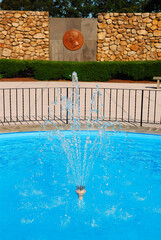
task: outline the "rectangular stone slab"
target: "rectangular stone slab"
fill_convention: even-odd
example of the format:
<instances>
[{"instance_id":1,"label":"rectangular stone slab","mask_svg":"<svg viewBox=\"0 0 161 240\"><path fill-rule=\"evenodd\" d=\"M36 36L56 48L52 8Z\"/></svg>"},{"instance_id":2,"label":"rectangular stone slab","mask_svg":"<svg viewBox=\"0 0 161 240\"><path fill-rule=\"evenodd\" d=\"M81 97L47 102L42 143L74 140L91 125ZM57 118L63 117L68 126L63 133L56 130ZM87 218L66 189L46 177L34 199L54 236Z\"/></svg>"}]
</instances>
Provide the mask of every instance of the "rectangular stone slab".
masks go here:
<instances>
[{"instance_id":1,"label":"rectangular stone slab","mask_svg":"<svg viewBox=\"0 0 161 240\"><path fill-rule=\"evenodd\" d=\"M97 47L97 19L79 18L50 18L49 29L50 27L50 60L55 61L80 61L78 62L85 61L96 61ZM72 51L66 48L63 43L63 37L66 31L70 30L71 29L75 29L79 30L82 34L84 38L84 43L82 47L78 50L74 51Z\"/></svg>"}]
</instances>

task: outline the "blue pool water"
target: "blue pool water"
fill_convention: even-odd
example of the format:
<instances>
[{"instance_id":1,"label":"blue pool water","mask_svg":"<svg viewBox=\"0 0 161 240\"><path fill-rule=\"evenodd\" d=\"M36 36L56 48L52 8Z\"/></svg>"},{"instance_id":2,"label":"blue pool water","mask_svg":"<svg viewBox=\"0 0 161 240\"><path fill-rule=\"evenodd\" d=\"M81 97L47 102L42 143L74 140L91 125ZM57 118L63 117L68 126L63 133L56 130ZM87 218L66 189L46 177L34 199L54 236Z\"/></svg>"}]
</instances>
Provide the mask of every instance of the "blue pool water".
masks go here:
<instances>
[{"instance_id":1,"label":"blue pool water","mask_svg":"<svg viewBox=\"0 0 161 240\"><path fill-rule=\"evenodd\" d=\"M86 186L86 193L83 201L79 201L75 192L75 185L69 163L58 139L54 138L52 143L44 133L24 133L0 134L0 240L67 240L80 239L87 240L91 239L96 240L161 240L161 136L155 135L124 133L115 133L108 132L109 138L104 139L102 148L95 162ZM90 139L94 139L98 132L90 132ZM65 131L65 136L70 137L71 132ZM82 131L81 138L86 137L86 132Z\"/></svg>"}]
</instances>

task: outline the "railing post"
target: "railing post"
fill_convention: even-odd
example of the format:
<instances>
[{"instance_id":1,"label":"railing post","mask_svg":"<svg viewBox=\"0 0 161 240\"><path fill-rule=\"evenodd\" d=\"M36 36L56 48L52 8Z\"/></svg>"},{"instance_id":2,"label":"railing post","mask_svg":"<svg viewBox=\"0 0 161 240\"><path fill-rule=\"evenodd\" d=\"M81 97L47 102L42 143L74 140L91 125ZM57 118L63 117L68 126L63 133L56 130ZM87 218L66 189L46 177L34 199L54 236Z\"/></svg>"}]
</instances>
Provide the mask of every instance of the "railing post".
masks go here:
<instances>
[{"instance_id":1,"label":"railing post","mask_svg":"<svg viewBox=\"0 0 161 240\"><path fill-rule=\"evenodd\" d=\"M41 88L41 118L43 121L43 88Z\"/></svg>"},{"instance_id":2,"label":"railing post","mask_svg":"<svg viewBox=\"0 0 161 240\"><path fill-rule=\"evenodd\" d=\"M17 87L16 90L16 120L18 123L18 98Z\"/></svg>"},{"instance_id":3,"label":"railing post","mask_svg":"<svg viewBox=\"0 0 161 240\"><path fill-rule=\"evenodd\" d=\"M155 125L156 112L156 105L157 95L157 91L155 91L155 95L154 108L154 123Z\"/></svg>"},{"instance_id":4,"label":"railing post","mask_svg":"<svg viewBox=\"0 0 161 240\"><path fill-rule=\"evenodd\" d=\"M68 100L68 88L67 86L66 99L66 124L68 124L68 104L67 106Z\"/></svg>"},{"instance_id":5,"label":"railing post","mask_svg":"<svg viewBox=\"0 0 161 240\"><path fill-rule=\"evenodd\" d=\"M141 110L140 123L141 128L142 127L143 117L143 104L144 94L144 90L142 90L141 99Z\"/></svg>"},{"instance_id":6,"label":"railing post","mask_svg":"<svg viewBox=\"0 0 161 240\"><path fill-rule=\"evenodd\" d=\"M10 123L12 120L12 105L11 96L12 92L11 94L11 87L9 90L9 97L10 111Z\"/></svg>"},{"instance_id":7,"label":"railing post","mask_svg":"<svg viewBox=\"0 0 161 240\"><path fill-rule=\"evenodd\" d=\"M97 121L99 117L99 92L97 92Z\"/></svg>"},{"instance_id":8,"label":"railing post","mask_svg":"<svg viewBox=\"0 0 161 240\"><path fill-rule=\"evenodd\" d=\"M48 98L48 121L50 116L50 112L49 99L49 87L48 89L48 94L47 92Z\"/></svg>"},{"instance_id":9,"label":"railing post","mask_svg":"<svg viewBox=\"0 0 161 240\"><path fill-rule=\"evenodd\" d=\"M56 101L55 96L55 86L54 89L54 121L55 119L55 99Z\"/></svg>"},{"instance_id":10,"label":"railing post","mask_svg":"<svg viewBox=\"0 0 161 240\"><path fill-rule=\"evenodd\" d=\"M85 95L84 108L84 120L86 120L86 87L85 89Z\"/></svg>"},{"instance_id":11,"label":"railing post","mask_svg":"<svg viewBox=\"0 0 161 240\"><path fill-rule=\"evenodd\" d=\"M35 88L35 120L37 121L38 120L37 117L37 88Z\"/></svg>"},{"instance_id":12,"label":"railing post","mask_svg":"<svg viewBox=\"0 0 161 240\"><path fill-rule=\"evenodd\" d=\"M4 123L6 118L5 113L5 90L3 88L3 113Z\"/></svg>"},{"instance_id":13,"label":"railing post","mask_svg":"<svg viewBox=\"0 0 161 240\"><path fill-rule=\"evenodd\" d=\"M29 90L29 94L28 92L29 96L29 119L31 122L31 105L30 92L30 87Z\"/></svg>"},{"instance_id":14,"label":"railing post","mask_svg":"<svg viewBox=\"0 0 161 240\"><path fill-rule=\"evenodd\" d=\"M22 90L22 118L24 122L24 87Z\"/></svg>"}]
</instances>

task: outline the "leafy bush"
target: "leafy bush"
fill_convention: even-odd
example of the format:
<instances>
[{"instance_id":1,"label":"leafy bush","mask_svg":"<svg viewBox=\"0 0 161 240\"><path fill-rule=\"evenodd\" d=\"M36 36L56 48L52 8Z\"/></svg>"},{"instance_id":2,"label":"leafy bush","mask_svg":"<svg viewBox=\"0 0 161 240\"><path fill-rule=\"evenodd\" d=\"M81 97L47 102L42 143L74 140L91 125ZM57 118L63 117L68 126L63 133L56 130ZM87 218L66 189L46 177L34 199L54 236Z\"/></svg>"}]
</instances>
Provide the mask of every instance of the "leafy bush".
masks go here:
<instances>
[{"instance_id":1,"label":"leafy bush","mask_svg":"<svg viewBox=\"0 0 161 240\"><path fill-rule=\"evenodd\" d=\"M102 81L100 82L106 81L111 78L127 79L140 80L152 80L153 76L161 76L161 61L143 61L121 62L117 61L113 62L59 62L47 61L35 60L37 61L31 60L20 60L0 59L0 74L4 77L33 77L39 80L52 80L64 79L71 80L71 75L73 71L77 72L80 81Z\"/></svg>"}]
</instances>

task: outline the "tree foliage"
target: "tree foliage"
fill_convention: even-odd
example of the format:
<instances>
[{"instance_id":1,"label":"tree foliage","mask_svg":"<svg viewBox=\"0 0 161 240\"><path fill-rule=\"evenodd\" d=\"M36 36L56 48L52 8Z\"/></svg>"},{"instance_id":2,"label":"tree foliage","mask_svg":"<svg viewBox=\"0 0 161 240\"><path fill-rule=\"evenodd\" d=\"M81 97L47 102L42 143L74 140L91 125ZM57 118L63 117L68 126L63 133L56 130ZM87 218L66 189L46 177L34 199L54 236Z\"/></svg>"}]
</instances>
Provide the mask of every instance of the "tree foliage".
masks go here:
<instances>
[{"instance_id":1,"label":"tree foliage","mask_svg":"<svg viewBox=\"0 0 161 240\"><path fill-rule=\"evenodd\" d=\"M147 12L160 12L161 10L161 0L150 0L146 1L144 8L144 11Z\"/></svg>"},{"instance_id":2,"label":"tree foliage","mask_svg":"<svg viewBox=\"0 0 161 240\"><path fill-rule=\"evenodd\" d=\"M161 11L161 0L3 0L0 4L1 9L6 10L14 10L37 11L48 11L51 17L97 17L97 14L103 12L147 12L156 12Z\"/></svg>"},{"instance_id":3,"label":"tree foliage","mask_svg":"<svg viewBox=\"0 0 161 240\"><path fill-rule=\"evenodd\" d=\"M6 10L17 10L34 11L47 11L51 8L52 8L53 1L51 0L2 0L1 5L0 3L1 9Z\"/></svg>"}]
</instances>

